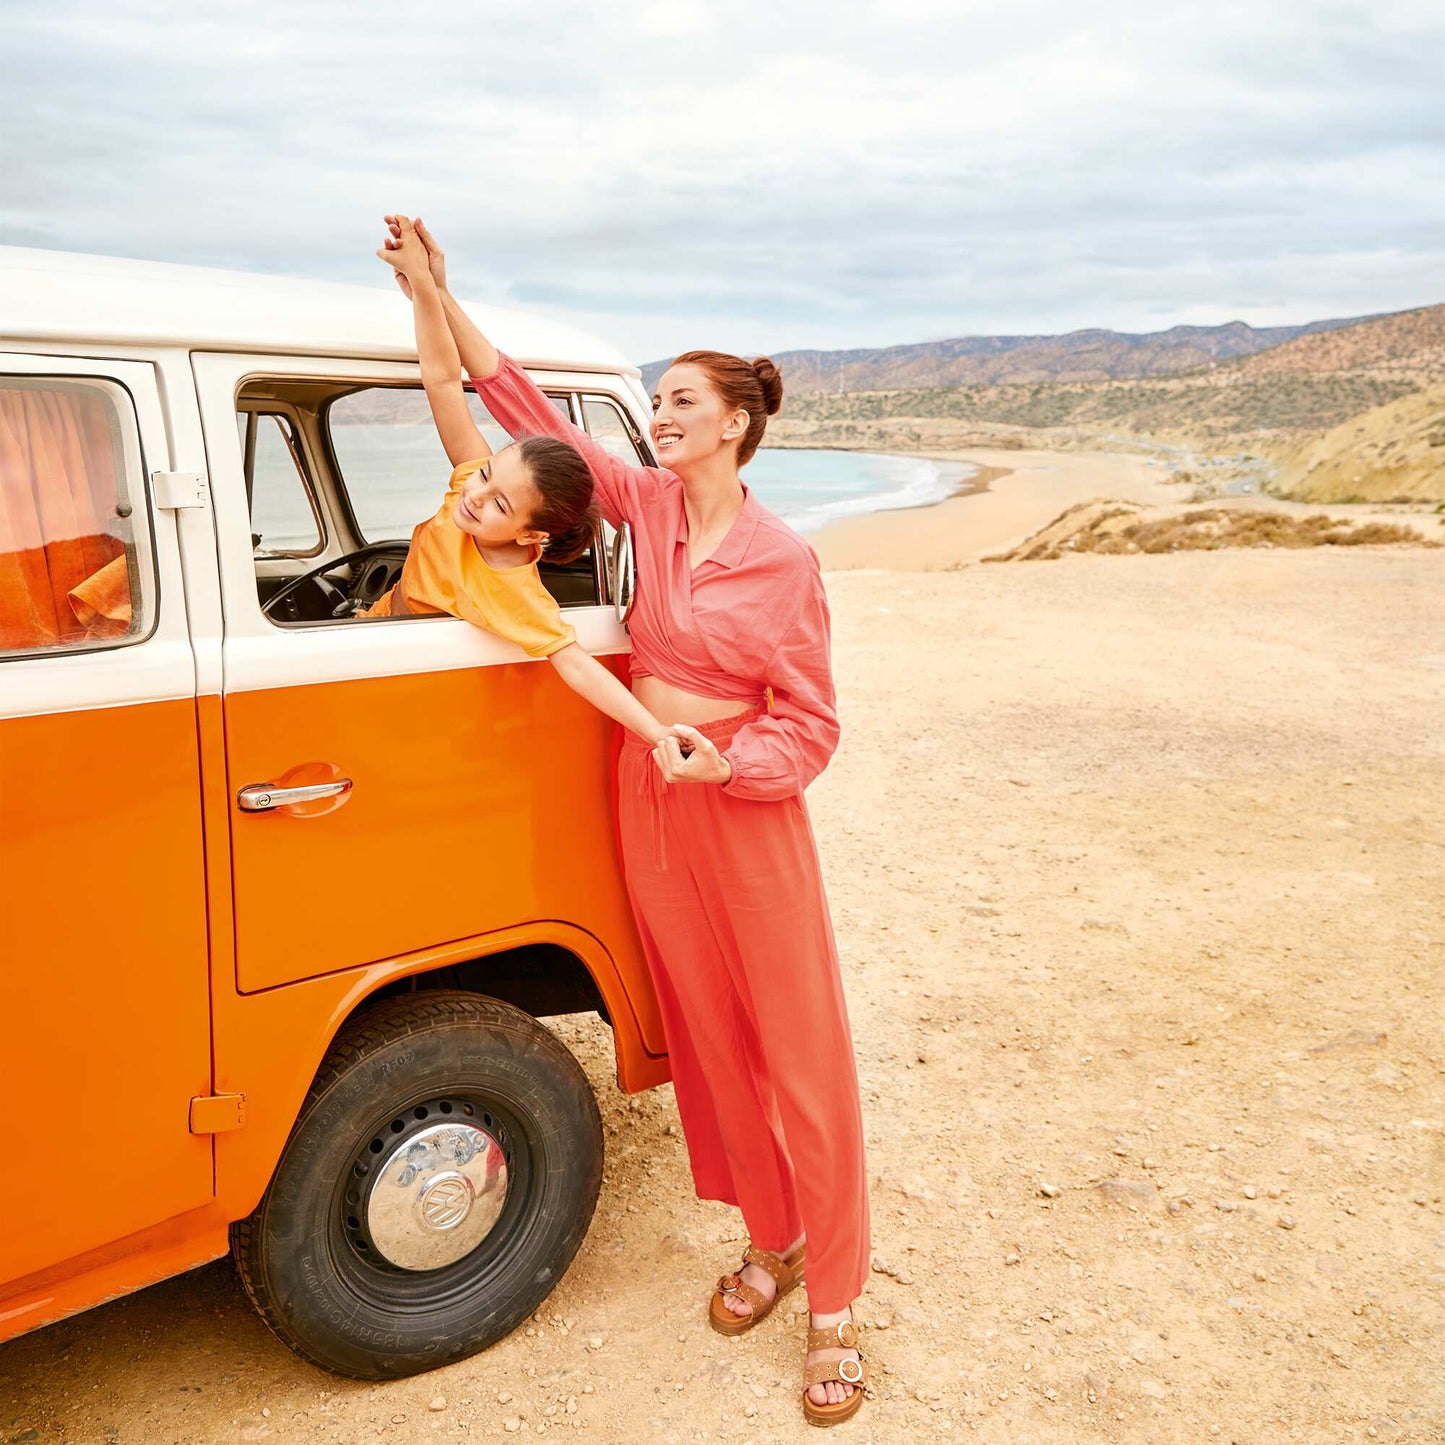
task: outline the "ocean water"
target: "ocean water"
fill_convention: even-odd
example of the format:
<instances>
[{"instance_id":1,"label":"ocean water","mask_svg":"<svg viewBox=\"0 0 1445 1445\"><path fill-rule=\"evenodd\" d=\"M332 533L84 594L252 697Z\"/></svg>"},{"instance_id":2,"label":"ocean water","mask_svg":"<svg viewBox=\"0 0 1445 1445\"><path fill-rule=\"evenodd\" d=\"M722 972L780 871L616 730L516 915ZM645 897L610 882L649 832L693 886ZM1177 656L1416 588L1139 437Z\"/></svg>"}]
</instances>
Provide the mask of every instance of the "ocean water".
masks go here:
<instances>
[{"instance_id":1,"label":"ocean water","mask_svg":"<svg viewBox=\"0 0 1445 1445\"><path fill-rule=\"evenodd\" d=\"M959 485L977 473L973 466L906 456L829 450L789 449L761 449L744 470L744 478L762 503L802 534L816 532L839 519L879 511L929 505L953 495Z\"/></svg>"}]
</instances>

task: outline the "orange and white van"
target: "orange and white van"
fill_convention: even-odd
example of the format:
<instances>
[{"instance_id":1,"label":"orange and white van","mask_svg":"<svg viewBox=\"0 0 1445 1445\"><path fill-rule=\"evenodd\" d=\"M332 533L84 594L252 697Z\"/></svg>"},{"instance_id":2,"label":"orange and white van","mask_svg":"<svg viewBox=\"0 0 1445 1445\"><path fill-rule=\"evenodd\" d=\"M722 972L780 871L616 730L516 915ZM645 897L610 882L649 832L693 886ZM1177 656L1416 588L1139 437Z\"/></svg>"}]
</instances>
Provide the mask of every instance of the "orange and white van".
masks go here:
<instances>
[{"instance_id":1,"label":"orange and white van","mask_svg":"<svg viewBox=\"0 0 1445 1445\"><path fill-rule=\"evenodd\" d=\"M412 526L433 512L451 471L428 418L406 306L390 292L4 247L0 273L0 1100L25 1139L0 1193L0 1340L233 1251L248 1294L279 1337L313 1363L356 1377L395 1377L453 1361L494 1342L536 1309L564 1272L587 1229L602 1177L602 1129L586 1076L539 1017L593 1009L612 1025L621 1088L637 1092L667 1077L663 1032L623 888L610 817L610 723L512 644L445 616L352 620L398 577ZM486 332L530 368L561 410L626 457L649 462L646 401L634 367L594 338L542 318L476 307ZM624 536L544 575L585 647L622 672L629 562Z\"/></svg>"}]
</instances>

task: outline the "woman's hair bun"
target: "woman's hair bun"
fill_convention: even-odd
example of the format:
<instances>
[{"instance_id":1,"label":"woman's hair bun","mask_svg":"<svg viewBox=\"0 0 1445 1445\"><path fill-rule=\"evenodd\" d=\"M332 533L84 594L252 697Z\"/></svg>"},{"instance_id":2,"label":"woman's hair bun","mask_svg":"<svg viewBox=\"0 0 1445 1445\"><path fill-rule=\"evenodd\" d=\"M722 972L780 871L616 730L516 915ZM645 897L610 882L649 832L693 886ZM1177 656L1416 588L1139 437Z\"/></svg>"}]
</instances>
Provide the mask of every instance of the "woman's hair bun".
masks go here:
<instances>
[{"instance_id":1,"label":"woman's hair bun","mask_svg":"<svg viewBox=\"0 0 1445 1445\"><path fill-rule=\"evenodd\" d=\"M780 371L769 356L759 356L752 361L751 365L762 388L766 412L770 416L776 414L780 409L783 397L783 383Z\"/></svg>"}]
</instances>

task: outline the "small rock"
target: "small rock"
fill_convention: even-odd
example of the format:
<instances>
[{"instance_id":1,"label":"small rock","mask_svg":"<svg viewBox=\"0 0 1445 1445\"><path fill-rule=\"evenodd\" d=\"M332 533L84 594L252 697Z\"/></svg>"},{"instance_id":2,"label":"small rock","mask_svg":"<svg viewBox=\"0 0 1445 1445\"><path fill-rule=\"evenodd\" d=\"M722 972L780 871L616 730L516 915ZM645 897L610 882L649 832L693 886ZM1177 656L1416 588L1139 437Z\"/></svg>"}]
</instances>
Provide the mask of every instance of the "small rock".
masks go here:
<instances>
[{"instance_id":1,"label":"small rock","mask_svg":"<svg viewBox=\"0 0 1445 1445\"><path fill-rule=\"evenodd\" d=\"M436 1412L444 1411L448 1405L444 1396L437 1396L430 1401L428 1406L429 1410Z\"/></svg>"},{"instance_id":2,"label":"small rock","mask_svg":"<svg viewBox=\"0 0 1445 1445\"><path fill-rule=\"evenodd\" d=\"M1228 1200L1215 1200L1216 1208L1222 1212L1235 1212L1239 1207L1237 1202Z\"/></svg>"},{"instance_id":3,"label":"small rock","mask_svg":"<svg viewBox=\"0 0 1445 1445\"><path fill-rule=\"evenodd\" d=\"M1139 1392L1149 1398L1157 1400L1163 1400L1167 1393L1164 1386L1158 1381L1148 1378L1141 1378L1138 1382Z\"/></svg>"},{"instance_id":4,"label":"small rock","mask_svg":"<svg viewBox=\"0 0 1445 1445\"><path fill-rule=\"evenodd\" d=\"M1245 1198L1251 1201L1257 1199L1257 1191L1254 1185L1247 1185L1242 1191Z\"/></svg>"},{"instance_id":5,"label":"small rock","mask_svg":"<svg viewBox=\"0 0 1445 1445\"><path fill-rule=\"evenodd\" d=\"M1053 1199L1059 1197L1061 1193L1059 1186L1049 1183L1042 1183L1039 1187L1039 1193L1046 1198Z\"/></svg>"},{"instance_id":6,"label":"small rock","mask_svg":"<svg viewBox=\"0 0 1445 1445\"><path fill-rule=\"evenodd\" d=\"M1011 1253L1005 1256L1004 1262L1005 1266L1014 1266L1021 1263L1021 1256L1017 1253Z\"/></svg>"},{"instance_id":7,"label":"small rock","mask_svg":"<svg viewBox=\"0 0 1445 1445\"><path fill-rule=\"evenodd\" d=\"M589 1336L586 1342L586 1348L590 1351L595 1352L600 1350L604 1344L604 1337L600 1335Z\"/></svg>"},{"instance_id":8,"label":"small rock","mask_svg":"<svg viewBox=\"0 0 1445 1445\"><path fill-rule=\"evenodd\" d=\"M504 1390L498 1393L496 1401L500 1404L505 1404L509 1402L513 1399L513 1395L509 1392Z\"/></svg>"},{"instance_id":9,"label":"small rock","mask_svg":"<svg viewBox=\"0 0 1445 1445\"><path fill-rule=\"evenodd\" d=\"M1091 1370L1085 1373L1084 1382L1086 1389L1091 1393L1101 1398L1107 1395L1110 1387L1108 1379L1099 1372Z\"/></svg>"},{"instance_id":10,"label":"small rock","mask_svg":"<svg viewBox=\"0 0 1445 1445\"><path fill-rule=\"evenodd\" d=\"M1101 1181L1096 1187L1099 1193L1110 1202L1146 1208L1154 1203L1157 1191L1153 1183L1149 1181L1113 1178Z\"/></svg>"},{"instance_id":11,"label":"small rock","mask_svg":"<svg viewBox=\"0 0 1445 1445\"><path fill-rule=\"evenodd\" d=\"M514 1433L520 1430L522 1425L521 1419L515 1416L511 1416L506 1418L503 1422L503 1429L509 1433Z\"/></svg>"},{"instance_id":12,"label":"small rock","mask_svg":"<svg viewBox=\"0 0 1445 1445\"><path fill-rule=\"evenodd\" d=\"M1296 1228L1296 1222L1292 1215L1286 1214L1281 1214L1277 1220L1277 1226L1284 1230L1292 1230Z\"/></svg>"}]
</instances>

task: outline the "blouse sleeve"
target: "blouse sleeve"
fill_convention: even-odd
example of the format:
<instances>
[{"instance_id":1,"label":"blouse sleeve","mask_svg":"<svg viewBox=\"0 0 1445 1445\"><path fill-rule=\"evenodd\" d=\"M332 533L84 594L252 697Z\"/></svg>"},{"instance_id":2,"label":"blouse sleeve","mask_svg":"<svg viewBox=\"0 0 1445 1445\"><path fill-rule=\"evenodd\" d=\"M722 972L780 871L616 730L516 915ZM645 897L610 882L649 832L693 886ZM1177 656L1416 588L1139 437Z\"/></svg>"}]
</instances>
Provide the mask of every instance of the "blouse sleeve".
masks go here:
<instances>
[{"instance_id":1,"label":"blouse sleeve","mask_svg":"<svg viewBox=\"0 0 1445 1445\"><path fill-rule=\"evenodd\" d=\"M836 748L839 737L829 647L829 612L821 578L814 572L807 599L798 618L787 631L764 669L772 696L772 708L766 715L738 731L724 754L732 769L731 779L721 786L736 797L757 800L776 800L800 793L823 771Z\"/></svg>"},{"instance_id":2,"label":"blouse sleeve","mask_svg":"<svg viewBox=\"0 0 1445 1445\"><path fill-rule=\"evenodd\" d=\"M548 435L571 443L580 451L594 478L597 500L603 515L615 527L634 519L659 490L661 478L657 470L629 464L609 452L583 430L570 423L516 361L501 353L498 368L487 377L470 376L471 384L498 423L513 437L529 435Z\"/></svg>"}]
</instances>

